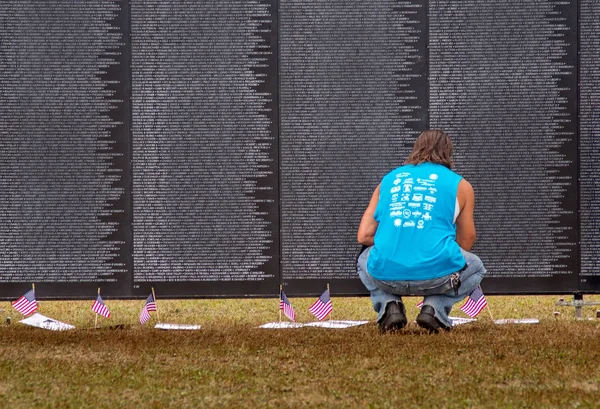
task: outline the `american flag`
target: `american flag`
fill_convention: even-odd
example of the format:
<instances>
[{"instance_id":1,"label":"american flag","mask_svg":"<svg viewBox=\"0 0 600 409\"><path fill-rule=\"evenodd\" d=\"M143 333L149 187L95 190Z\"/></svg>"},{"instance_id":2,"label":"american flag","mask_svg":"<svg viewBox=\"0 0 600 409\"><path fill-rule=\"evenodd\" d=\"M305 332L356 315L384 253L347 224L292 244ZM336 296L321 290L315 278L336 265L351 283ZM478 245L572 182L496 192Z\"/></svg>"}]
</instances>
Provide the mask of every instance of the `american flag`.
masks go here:
<instances>
[{"instance_id":1,"label":"american flag","mask_svg":"<svg viewBox=\"0 0 600 409\"><path fill-rule=\"evenodd\" d=\"M148 321L149 321L151 317L149 313L151 311L157 311L155 300L153 296L153 294L150 294L147 299L145 304L142 310L139 318L140 324L144 324Z\"/></svg>"},{"instance_id":2,"label":"american flag","mask_svg":"<svg viewBox=\"0 0 600 409\"><path fill-rule=\"evenodd\" d=\"M283 289L281 292L280 303L280 310L283 310L284 314L292 321L295 322L295 312L284 292L283 293Z\"/></svg>"},{"instance_id":3,"label":"american flag","mask_svg":"<svg viewBox=\"0 0 600 409\"><path fill-rule=\"evenodd\" d=\"M14 308L25 316L29 315L37 311L37 303L35 297L35 293L33 289L31 289L22 296L17 300L12 303L12 305Z\"/></svg>"},{"instance_id":4,"label":"american flag","mask_svg":"<svg viewBox=\"0 0 600 409\"><path fill-rule=\"evenodd\" d=\"M483 309L487 304L487 302L480 286L478 286L469 296L467 300L464 305L460 308L464 313L471 317L477 316Z\"/></svg>"},{"instance_id":5,"label":"american flag","mask_svg":"<svg viewBox=\"0 0 600 409\"><path fill-rule=\"evenodd\" d=\"M309 309L309 310L315 317L321 321L329 314L330 314L333 308L332 303L330 297L329 290L326 290L315 302Z\"/></svg>"},{"instance_id":6,"label":"american flag","mask_svg":"<svg viewBox=\"0 0 600 409\"><path fill-rule=\"evenodd\" d=\"M421 308L422 308L424 302L422 299L421 301L417 303L416 307L420 309Z\"/></svg>"},{"instance_id":7,"label":"american flag","mask_svg":"<svg viewBox=\"0 0 600 409\"><path fill-rule=\"evenodd\" d=\"M92 309L95 313L103 316L106 318L110 318L110 312L103 301L99 293L97 297L97 298L93 304Z\"/></svg>"}]
</instances>

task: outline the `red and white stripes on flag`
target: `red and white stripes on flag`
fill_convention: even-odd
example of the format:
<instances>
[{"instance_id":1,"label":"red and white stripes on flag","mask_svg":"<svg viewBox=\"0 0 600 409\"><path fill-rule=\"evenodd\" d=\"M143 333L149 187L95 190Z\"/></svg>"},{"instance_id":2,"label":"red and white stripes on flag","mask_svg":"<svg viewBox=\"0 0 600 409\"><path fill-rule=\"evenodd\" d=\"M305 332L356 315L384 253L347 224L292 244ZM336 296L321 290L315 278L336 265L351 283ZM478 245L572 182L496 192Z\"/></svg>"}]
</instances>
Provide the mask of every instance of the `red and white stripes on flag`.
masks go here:
<instances>
[{"instance_id":1,"label":"red and white stripes on flag","mask_svg":"<svg viewBox=\"0 0 600 409\"><path fill-rule=\"evenodd\" d=\"M422 308L424 301L422 300L416 304L416 307L420 309L421 308Z\"/></svg>"},{"instance_id":2,"label":"red and white stripes on flag","mask_svg":"<svg viewBox=\"0 0 600 409\"><path fill-rule=\"evenodd\" d=\"M32 288L17 300L11 303L14 308L25 316L29 315L37 311L37 304L35 296L35 292Z\"/></svg>"},{"instance_id":3,"label":"red and white stripes on flag","mask_svg":"<svg viewBox=\"0 0 600 409\"><path fill-rule=\"evenodd\" d=\"M329 293L329 289L327 289L315 302L310 308L309 306L309 311L321 322L326 316L330 314L333 308Z\"/></svg>"},{"instance_id":4,"label":"red and white stripes on flag","mask_svg":"<svg viewBox=\"0 0 600 409\"><path fill-rule=\"evenodd\" d=\"M464 305L460 308L464 313L473 318L479 314L487 304L487 302L480 286L478 286L469 296L466 301Z\"/></svg>"},{"instance_id":5,"label":"red and white stripes on flag","mask_svg":"<svg viewBox=\"0 0 600 409\"><path fill-rule=\"evenodd\" d=\"M110 312L103 301L99 293L97 297L97 298L93 304L92 307L92 311L106 318L110 318Z\"/></svg>"},{"instance_id":6,"label":"red and white stripes on flag","mask_svg":"<svg viewBox=\"0 0 600 409\"><path fill-rule=\"evenodd\" d=\"M286 317L288 317L291 321L295 322L295 312L284 292L282 289L280 296L280 310L282 310Z\"/></svg>"},{"instance_id":7,"label":"red and white stripes on flag","mask_svg":"<svg viewBox=\"0 0 600 409\"><path fill-rule=\"evenodd\" d=\"M155 301L153 294L150 294L147 299L145 304L141 312L139 319L140 324L142 325L149 321L151 317L150 315L150 311L157 311L157 309Z\"/></svg>"}]
</instances>

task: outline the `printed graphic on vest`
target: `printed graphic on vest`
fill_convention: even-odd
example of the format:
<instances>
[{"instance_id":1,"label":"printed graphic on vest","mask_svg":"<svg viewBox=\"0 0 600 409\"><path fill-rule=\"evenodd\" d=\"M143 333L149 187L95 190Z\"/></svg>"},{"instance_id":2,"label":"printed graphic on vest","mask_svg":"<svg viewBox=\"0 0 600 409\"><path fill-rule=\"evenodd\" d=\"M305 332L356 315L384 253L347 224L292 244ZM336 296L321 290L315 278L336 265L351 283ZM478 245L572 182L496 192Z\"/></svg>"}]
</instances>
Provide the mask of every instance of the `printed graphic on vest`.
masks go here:
<instances>
[{"instance_id":1,"label":"printed graphic on vest","mask_svg":"<svg viewBox=\"0 0 600 409\"><path fill-rule=\"evenodd\" d=\"M440 176L432 172L427 179L421 178L414 178L408 172L403 172L398 174L393 182L394 186L390 189L391 197L391 202L389 206L389 217L393 219L394 226L400 228L409 228L424 229L427 223L433 219L432 215L437 201L436 192L437 194L436 182Z\"/></svg>"}]
</instances>

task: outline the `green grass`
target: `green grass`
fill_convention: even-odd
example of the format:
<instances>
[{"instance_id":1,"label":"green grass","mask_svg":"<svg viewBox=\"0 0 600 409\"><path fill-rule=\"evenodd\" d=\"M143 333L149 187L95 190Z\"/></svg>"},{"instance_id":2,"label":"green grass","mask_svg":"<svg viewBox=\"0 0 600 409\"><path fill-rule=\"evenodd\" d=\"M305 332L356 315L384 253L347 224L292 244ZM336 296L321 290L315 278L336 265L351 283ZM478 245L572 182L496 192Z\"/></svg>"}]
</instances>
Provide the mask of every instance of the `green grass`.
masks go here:
<instances>
[{"instance_id":1,"label":"green grass","mask_svg":"<svg viewBox=\"0 0 600 409\"><path fill-rule=\"evenodd\" d=\"M457 327L450 333L429 335L412 323L400 333L380 335L375 324L346 329L309 328L273 330L255 328L260 324L278 319L277 300L159 300L160 321L203 325L200 331L160 331L152 328L155 319L142 328L136 321L144 301L106 301L112 313L111 320L99 319L101 325L124 323L134 324L131 328L122 330L94 330L90 301L40 302L41 313L77 326L76 331L54 332L28 327L16 322L17 315L7 302L0 303L0 319L3 324L9 314L14 324L0 327L0 408L169 407L187 408L216 407L340 408L344 407L399 408L598 408L600 399L600 320L575 320L573 308L553 306L558 296L535 297L487 297L495 318L540 318L539 325L493 325L486 310L479 317L478 322ZM334 319L375 319L368 298L334 298ZM307 309L313 299L291 299L300 321L312 321ZM416 316L416 298L406 298L409 320ZM584 307L585 318L595 317L596 307ZM599 300L598 296L586 296L586 300Z\"/></svg>"}]
</instances>

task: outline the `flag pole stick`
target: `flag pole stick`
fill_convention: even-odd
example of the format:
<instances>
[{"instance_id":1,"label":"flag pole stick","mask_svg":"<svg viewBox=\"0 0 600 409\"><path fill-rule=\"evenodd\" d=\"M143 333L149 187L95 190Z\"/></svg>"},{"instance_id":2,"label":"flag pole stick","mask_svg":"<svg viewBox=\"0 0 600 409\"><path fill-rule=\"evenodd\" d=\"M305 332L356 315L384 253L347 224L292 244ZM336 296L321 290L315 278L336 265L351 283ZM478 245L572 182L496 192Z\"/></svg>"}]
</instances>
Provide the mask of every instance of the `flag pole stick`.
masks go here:
<instances>
[{"instance_id":1,"label":"flag pole stick","mask_svg":"<svg viewBox=\"0 0 600 409\"><path fill-rule=\"evenodd\" d=\"M493 323L495 322L493 317L492 314L489 304L490 303L486 303L486 308L488 312Z\"/></svg>"},{"instance_id":2,"label":"flag pole stick","mask_svg":"<svg viewBox=\"0 0 600 409\"><path fill-rule=\"evenodd\" d=\"M280 283L280 288L279 299L280 303L279 308L279 323L281 323L282 317L281 300L282 302L282 286Z\"/></svg>"},{"instance_id":3,"label":"flag pole stick","mask_svg":"<svg viewBox=\"0 0 600 409\"><path fill-rule=\"evenodd\" d=\"M99 314L95 313L95 321L94 328L97 329L98 315ZM100 295L100 287L98 287L98 295Z\"/></svg>"},{"instance_id":4,"label":"flag pole stick","mask_svg":"<svg viewBox=\"0 0 600 409\"><path fill-rule=\"evenodd\" d=\"M327 284L327 290L329 295L330 301L331 303L331 297L330 286L328 282ZM331 318L333 310L329 313L329 320L331 320Z\"/></svg>"},{"instance_id":5,"label":"flag pole stick","mask_svg":"<svg viewBox=\"0 0 600 409\"><path fill-rule=\"evenodd\" d=\"M154 288L152 286L152 292L156 307L156 311L158 323L160 323L160 318L157 304L157 300L155 294Z\"/></svg>"},{"instance_id":6,"label":"flag pole stick","mask_svg":"<svg viewBox=\"0 0 600 409\"><path fill-rule=\"evenodd\" d=\"M487 310L492 321L492 323L494 323L494 319L488 302L487 303L487 299L486 302L486 306L485 306ZM483 289L482 291L481 286L478 286L478 287L481 291L482 295L483 293Z\"/></svg>"},{"instance_id":7,"label":"flag pole stick","mask_svg":"<svg viewBox=\"0 0 600 409\"><path fill-rule=\"evenodd\" d=\"M39 302L37 301L37 297L35 295L35 285L36 284L32 283L32 290L34 294L36 305L39 310Z\"/></svg>"}]
</instances>

